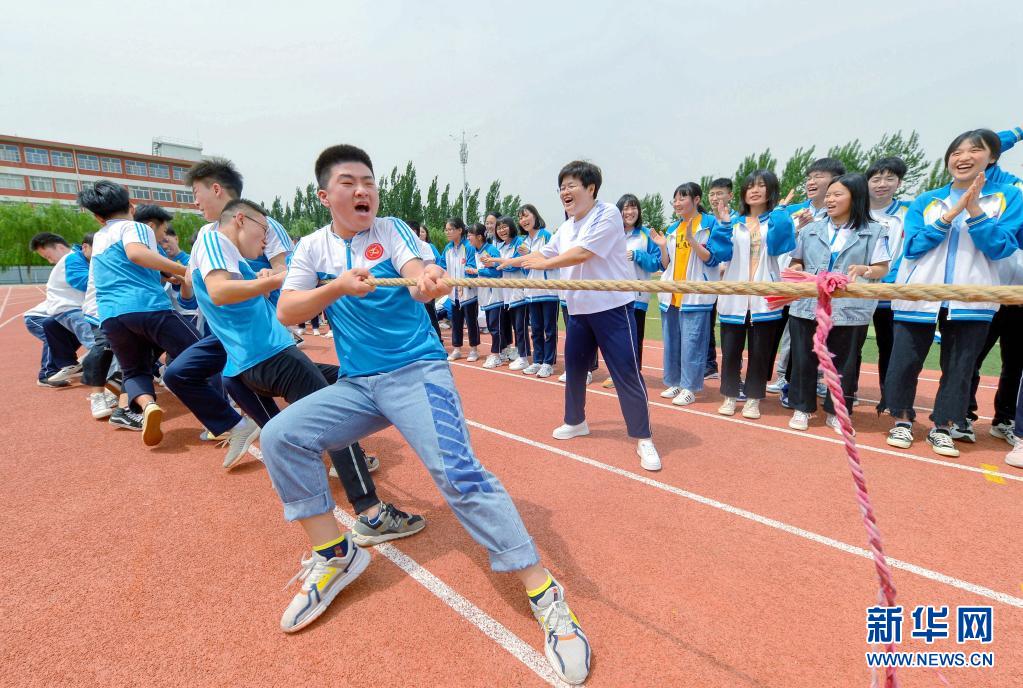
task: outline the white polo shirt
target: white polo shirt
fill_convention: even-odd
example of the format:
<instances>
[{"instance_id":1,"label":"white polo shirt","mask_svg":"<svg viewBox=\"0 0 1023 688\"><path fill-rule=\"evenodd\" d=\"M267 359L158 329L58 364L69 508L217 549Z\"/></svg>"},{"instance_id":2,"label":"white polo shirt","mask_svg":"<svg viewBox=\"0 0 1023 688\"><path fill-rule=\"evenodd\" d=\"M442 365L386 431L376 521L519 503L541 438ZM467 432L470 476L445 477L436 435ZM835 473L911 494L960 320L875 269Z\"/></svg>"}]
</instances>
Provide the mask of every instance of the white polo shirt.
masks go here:
<instances>
[{"instance_id":1,"label":"white polo shirt","mask_svg":"<svg viewBox=\"0 0 1023 688\"><path fill-rule=\"evenodd\" d=\"M626 256L627 248L622 217L616 206L599 200L586 216L579 219L571 218L562 224L548 243L540 251L546 257L557 256L575 247L580 247L594 254L589 260L577 265L561 268L561 279L570 280L594 279L617 280L635 279L635 271ZM569 315L581 315L602 312L632 303L635 297L635 292L571 291L564 293Z\"/></svg>"}]
</instances>

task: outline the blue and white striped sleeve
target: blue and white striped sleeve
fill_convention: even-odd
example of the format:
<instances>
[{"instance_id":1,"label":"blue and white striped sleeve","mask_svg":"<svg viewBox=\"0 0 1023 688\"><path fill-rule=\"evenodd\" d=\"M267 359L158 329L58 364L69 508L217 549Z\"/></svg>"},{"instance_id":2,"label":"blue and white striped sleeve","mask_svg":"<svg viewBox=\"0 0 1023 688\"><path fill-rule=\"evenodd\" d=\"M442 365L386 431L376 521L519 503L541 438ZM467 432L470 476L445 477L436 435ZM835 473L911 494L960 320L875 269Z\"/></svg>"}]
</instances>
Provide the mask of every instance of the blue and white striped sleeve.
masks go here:
<instances>
[{"instance_id":1,"label":"blue and white striped sleeve","mask_svg":"<svg viewBox=\"0 0 1023 688\"><path fill-rule=\"evenodd\" d=\"M281 223L271 217L267 216L266 244L264 250L265 257L270 260L276 256L285 253L289 253L293 251L293 245L287 232Z\"/></svg>"},{"instance_id":2,"label":"blue and white striped sleeve","mask_svg":"<svg viewBox=\"0 0 1023 688\"><path fill-rule=\"evenodd\" d=\"M145 245L153 251L159 251L154 232L147 224L136 222L126 222L121 231L121 240L122 244L126 245L130 243L140 243Z\"/></svg>"},{"instance_id":3,"label":"blue and white striped sleeve","mask_svg":"<svg viewBox=\"0 0 1023 688\"><path fill-rule=\"evenodd\" d=\"M207 231L201 233L198 239L201 249L193 251L192 261L194 270L198 270L204 278L212 271L221 270L240 275L239 259L240 255L237 250L224 235L216 231Z\"/></svg>"},{"instance_id":4,"label":"blue and white striped sleeve","mask_svg":"<svg viewBox=\"0 0 1023 688\"><path fill-rule=\"evenodd\" d=\"M394 269L400 273L402 267L411 260L423 258L420 248L420 242L411 228L400 218L389 218L395 231L383 233L391 240L388 250Z\"/></svg>"}]
</instances>

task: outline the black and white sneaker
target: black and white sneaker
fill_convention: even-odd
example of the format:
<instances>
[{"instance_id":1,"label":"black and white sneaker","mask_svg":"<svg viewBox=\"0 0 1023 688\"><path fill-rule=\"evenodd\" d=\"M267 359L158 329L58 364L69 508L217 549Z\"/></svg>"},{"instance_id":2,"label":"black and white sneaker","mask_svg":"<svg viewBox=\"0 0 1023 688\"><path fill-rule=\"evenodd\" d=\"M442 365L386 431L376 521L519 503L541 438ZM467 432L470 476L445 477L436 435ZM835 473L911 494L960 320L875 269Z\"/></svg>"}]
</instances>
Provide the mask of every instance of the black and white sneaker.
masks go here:
<instances>
[{"instance_id":1,"label":"black and white sneaker","mask_svg":"<svg viewBox=\"0 0 1023 688\"><path fill-rule=\"evenodd\" d=\"M911 426L901 424L897 424L890 430L886 441L888 445L904 449L908 449L912 446L913 440L912 430Z\"/></svg>"},{"instance_id":2,"label":"black and white sneaker","mask_svg":"<svg viewBox=\"0 0 1023 688\"><path fill-rule=\"evenodd\" d=\"M141 432L143 429L143 421L142 414L133 412L129 410L119 407L113 411L108 420L109 424L113 425L117 427Z\"/></svg>"},{"instance_id":3,"label":"black and white sneaker","mask_svg":"<svg viewBox=\"0 0 1023 688\"><path fill-rule=\"evenodd\" d=\"M967 419L965 429L960 429L957 425L953 425L950 429L950 435L953 440L959 440L971 443L976 443L976 437L972 420Z\"/></svg>"},{"instance_id":4,"label":"black and white sneaker","mask_svg":"<svg viewBox=\"0 0 1023 688\"><path fill-rule=\"evenodd\" d=\"M932 448L934 452L940 455L954 458L959 457L960 453L955 444L948 430L936 428L934 428L927 434L927 442Z\"/></svg>"},{"instance_id":5,"label":"black and white sneaker","mask_svg":"<svg viewBox=\"0 0 1023 688\"><path fill-rule=\"evenodd\" d=\"M49 379L37 379L37 386L49 388L65 388L70 386L69 382L65 380L61 381L52 381Z\"/></svg>"}]
</instances>

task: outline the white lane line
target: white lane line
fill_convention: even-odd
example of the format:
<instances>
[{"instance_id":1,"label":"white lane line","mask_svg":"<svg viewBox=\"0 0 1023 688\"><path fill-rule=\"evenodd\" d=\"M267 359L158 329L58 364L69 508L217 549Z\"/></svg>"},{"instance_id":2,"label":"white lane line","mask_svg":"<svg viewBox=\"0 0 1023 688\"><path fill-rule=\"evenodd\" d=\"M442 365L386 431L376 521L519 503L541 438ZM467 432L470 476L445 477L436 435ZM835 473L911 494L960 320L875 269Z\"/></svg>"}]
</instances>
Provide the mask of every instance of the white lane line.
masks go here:
<instances>
[{"instance_id":1,"label":"white lane line","mask_svg":"<svg viewBox=\"0 0 1023 688\"><path fill-rule=\"evenodd\" d=\"M2 305L0 305L0 315L1 317L5 309L13 291L13 287L9 287L7 294L3 301Z\"/></svg>"},{"instance_id":2,"label":"white lane line","mask_svg":"<svg viewBox=\"0 0 1023 688\"><path fill-rule=\"evenodd\" d=\"M375 551L393 563L454 611L460 615L548 684L560 688L567 688L568 684L559 679L544 656L491 616L454 590L413 559L393 545L385 543L374 547ZM351 516L336 506L333 514L346 528L351 529L355 522Z\"/></svg>"},{"instance_id":3,"label":"white lane line","mask_svg":"<svg viewBox=\"0 0 1023 688\"><path fill-rule=\"evenodd\" d=\"M0 323L0 329L6 325L10 322L24 315L28 310L32 310L29 308L22 312L15 315Z\"/></svg>"},{"instance_id":4,"label":"white lane line","mask_svg":"<svg viewBox=\"0 0 1023 688\"><path fill-rule=\"evenodd\" d=\"M742 425L764 431L777 432L808 440L829 443L841 446L843 442L837 437L827 437L746 420L650 400L649 405L672 411L700 416L705 418ZM1023 482L1023 475L987 471L982 468L920 456L909 453L868 445L857 441L857 447L862 450L889 456L899 457L923 463L989 476L999 476L1008 480ZM488 369L461 362L453 362L451 365L487 373L498 374L533 383L543 383L563 388L563 383L495 369ZM617 399L617 394L587 387L588 393Z\"/></svg>"},{"instance_id":5,"label":"white lane line","mask_svg":"<svg viewBox=\"0 0 1023 688\"><path fill-rule=\"evenodd\" d=\"M795 536L850 554L870 560L874 557L869 550L816 533L670 485L636 473L518 435L467 419L469 426L576 461L583 464L684 498ZM1017 608L1023 608L1023 599L1015 596L972 583L898 559L888 557L887 561L890 567L912 573L918 576Z\"/></svg>"}]
</instances>

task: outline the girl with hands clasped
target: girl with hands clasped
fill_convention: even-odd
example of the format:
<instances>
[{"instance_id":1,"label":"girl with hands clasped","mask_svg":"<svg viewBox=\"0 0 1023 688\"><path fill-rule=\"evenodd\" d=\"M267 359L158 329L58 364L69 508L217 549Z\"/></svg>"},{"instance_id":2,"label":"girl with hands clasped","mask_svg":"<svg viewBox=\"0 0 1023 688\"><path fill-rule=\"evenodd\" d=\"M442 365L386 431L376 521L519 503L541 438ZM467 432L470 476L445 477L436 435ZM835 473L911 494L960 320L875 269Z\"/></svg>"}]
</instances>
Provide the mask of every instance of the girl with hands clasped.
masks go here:
<instances>
[{"instance_id":1,"label":"girl with hands clasped","mask_svg":"<svg viewBox=\"0 0 1023 688\"><path fill-rule=\"evenodd\" d=\"M911 205L904 220L903 258L895 284L1000 284L998 262L1012 256L1018 248L1023 220L1023 205L1018 188L987 180L987 173L996 166L1001 150L1000 138L992 130L982 129L962 133L951 142L945 154L945 163L953 183L921 194ZM998 303L920 302L893 300L894 338L883 398L888 410L897 421L889 433L887 444L906 449L913 443L912 427L917 381L937 327L941 333L941 377L931 417L935 427L926 435L929 446L941 456L960 456L953 439L973 441L974 435L967 420L972 372L984 343Z\"/></svg>"},{"instance_id":2,"label":"girl with hands clasped","mask_svg":"<svg viewBox=\"0 0 1023 688\"><path fill-rule=\"evenodd\" d=\"M711 314L716 295L660 293L658 297L661 313L664 350L663 379L666 389L659 394L663 398L672 398L672 404L683 406L696 402L695 393L702 391L711 326ZM712 214L706 212L701 204L702 190L698 184L690 182L678 186L673 195L673 207L680 219L668 227L664 235L654 232L649 236L659 249L663 281L710 281L719 279L719 255L725 253L724 247L728 242L727 231Z\"/></svg>"},{"instance_id":3,"label":"girl with hands clasped","mask_svg":"<svg viewBox=\"0 0 1023 688\"><path fill-rule=\"evenodd\" d=\"M470 348L466 361L473 362L479 359L478 348L480 341L480 334L478 318L478 297L476 288L456 287L451 291L451 330L452 350L448 357L449 362L462 358L461 347L463 340L463 322L467 328ZM467 229L461 218L452 217L445 223L445 234L449 241L441 253L437 264L447 272L449 276L455 278L476 277L476 251L466 240Z\"/></svg>"},{"instance_id":4,"label":"girl with hands clasped","mask_svg":"<svg viewBox=\"0 0 1023 688\"><path fill-rule=\"evenodd\" d=\"M852 279L879 280L887 274L890 259L883 226L871 220L867 182L862 174L847 174L830 181L825 197L826 219L815 220L801 231L792 254L791 268L809 273L834 272L846 274ZM792 378L790 382L789 401L794 411L788 426L796 430L806 430L810 419L817 406L816 392L818 361L813 349L813 339L816 328L817 298L805 298L792 303L789 314ZM877 300L843 298L832 301L833 327L826 342L840 376L846 407L851 410L857 388L862 349ZM826 414L826 425L841 435L833 400L829 391L823 403Z\"/></svg>"}]
</instances>

